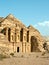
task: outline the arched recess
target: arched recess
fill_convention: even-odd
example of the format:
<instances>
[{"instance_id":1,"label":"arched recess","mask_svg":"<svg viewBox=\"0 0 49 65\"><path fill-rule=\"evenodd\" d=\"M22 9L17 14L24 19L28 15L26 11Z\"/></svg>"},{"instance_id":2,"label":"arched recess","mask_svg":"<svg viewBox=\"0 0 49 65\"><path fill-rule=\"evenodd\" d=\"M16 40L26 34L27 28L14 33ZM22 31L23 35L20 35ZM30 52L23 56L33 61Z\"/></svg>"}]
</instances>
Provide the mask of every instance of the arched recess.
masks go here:
<instances>
[{"instance_id":1,"label":"arched recess","mask_svg":"<svg viewBox=\"0 0 49 65\"><path fill-rule=\"evenodd\" d=\"M38 45L37 38L35 36L31 36L31 52L39 51L38 50Z\"/></svg>"}]
</instances>

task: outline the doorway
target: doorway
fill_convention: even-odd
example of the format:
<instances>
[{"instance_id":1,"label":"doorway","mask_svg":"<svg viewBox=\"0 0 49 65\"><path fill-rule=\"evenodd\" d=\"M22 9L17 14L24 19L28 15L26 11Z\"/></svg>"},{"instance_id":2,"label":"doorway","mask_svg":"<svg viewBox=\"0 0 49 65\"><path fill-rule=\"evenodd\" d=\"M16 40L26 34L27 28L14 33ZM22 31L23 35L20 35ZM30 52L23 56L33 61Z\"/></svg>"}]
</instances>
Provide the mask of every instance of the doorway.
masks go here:
<instances>
[{"instance_id":1,"label":"doorway","mask_svg":"<svg viewBox=\"0 0 49 65\"><path fill-rule=\"evenodd\" d=\"M19 52L19 47L17 47L17 52Z\"/></svg>"}]
</instances>

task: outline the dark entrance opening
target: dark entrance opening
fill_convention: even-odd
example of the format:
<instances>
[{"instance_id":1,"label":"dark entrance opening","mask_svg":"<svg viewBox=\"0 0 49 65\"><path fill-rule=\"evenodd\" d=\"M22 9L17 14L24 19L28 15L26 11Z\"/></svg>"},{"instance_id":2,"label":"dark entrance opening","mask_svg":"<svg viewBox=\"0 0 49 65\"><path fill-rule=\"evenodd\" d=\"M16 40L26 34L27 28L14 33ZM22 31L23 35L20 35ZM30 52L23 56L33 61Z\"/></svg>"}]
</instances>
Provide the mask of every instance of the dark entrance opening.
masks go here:
<instances>
[{"instance_id":1,"label":"dark entrance opening","mask_svg":"<svg viewBox=\"0 0 49 65\"><path fill-rule=\"evenodd\" d=\"M31 52L33 52L37 51L38 45L37 38L35 36L31 36Z\"/></svg>"},{"instance_id":2,"label":"dark entrance opening","mask_svg":"<svg viewBox=\"0 0 49 65\"><path fill-rule=\"evenodd\" d=\"M17 52L19 52L19 47L17 47Z\"/></svg>"}]
</instances>

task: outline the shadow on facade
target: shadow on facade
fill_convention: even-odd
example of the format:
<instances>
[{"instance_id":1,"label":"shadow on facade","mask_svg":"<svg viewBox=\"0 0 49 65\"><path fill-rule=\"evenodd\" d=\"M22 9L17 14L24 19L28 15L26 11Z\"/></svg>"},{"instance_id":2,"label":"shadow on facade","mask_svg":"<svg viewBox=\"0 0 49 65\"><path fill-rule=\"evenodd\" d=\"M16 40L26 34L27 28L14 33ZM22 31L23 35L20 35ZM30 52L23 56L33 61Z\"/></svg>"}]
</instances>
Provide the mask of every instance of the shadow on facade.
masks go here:
<instances>
[{"instance_id":1,"label":"shadow on facade","mask_svg":"<svg viewBox=\"0 0 49 65\"><path fill-rule=\"evenodd\" d=\"M5 28L1 30L1 34L2 32L5 36L6 34L6 28Z\"/></svg>"}]
</instances>

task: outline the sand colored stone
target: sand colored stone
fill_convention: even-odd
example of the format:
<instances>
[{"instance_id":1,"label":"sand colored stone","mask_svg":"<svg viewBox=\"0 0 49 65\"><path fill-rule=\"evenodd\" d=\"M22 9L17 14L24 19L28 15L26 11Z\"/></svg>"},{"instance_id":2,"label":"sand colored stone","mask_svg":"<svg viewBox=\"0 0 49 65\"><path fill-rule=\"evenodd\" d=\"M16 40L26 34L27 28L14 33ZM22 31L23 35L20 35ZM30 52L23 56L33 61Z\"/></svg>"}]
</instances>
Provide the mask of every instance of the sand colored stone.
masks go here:
<instances>
[{"instance_id":1,"label":"sand colored stone","mask_svg":"<svg viewBox=\"0 0 49 65\"><path fill-rule=\"evenodd\" d=\"M4 37L4 39L5 41L2 40L2 43L0 39L0 46L8 47L10 49L9 52L16 52L16 53L29 53L34 51L44 51L44 49L43 49L44 40L40 33L37 29L35 29L33 26L30 25L30 26L27 27L21 21L14 17L12 14L9 14L7 17L4 18L0 18L0 33L2 36L1 37ZM2 44L3 41L3 44ZM6 41L6 43L5 42Z\"/></svg>"}]
</instances>

